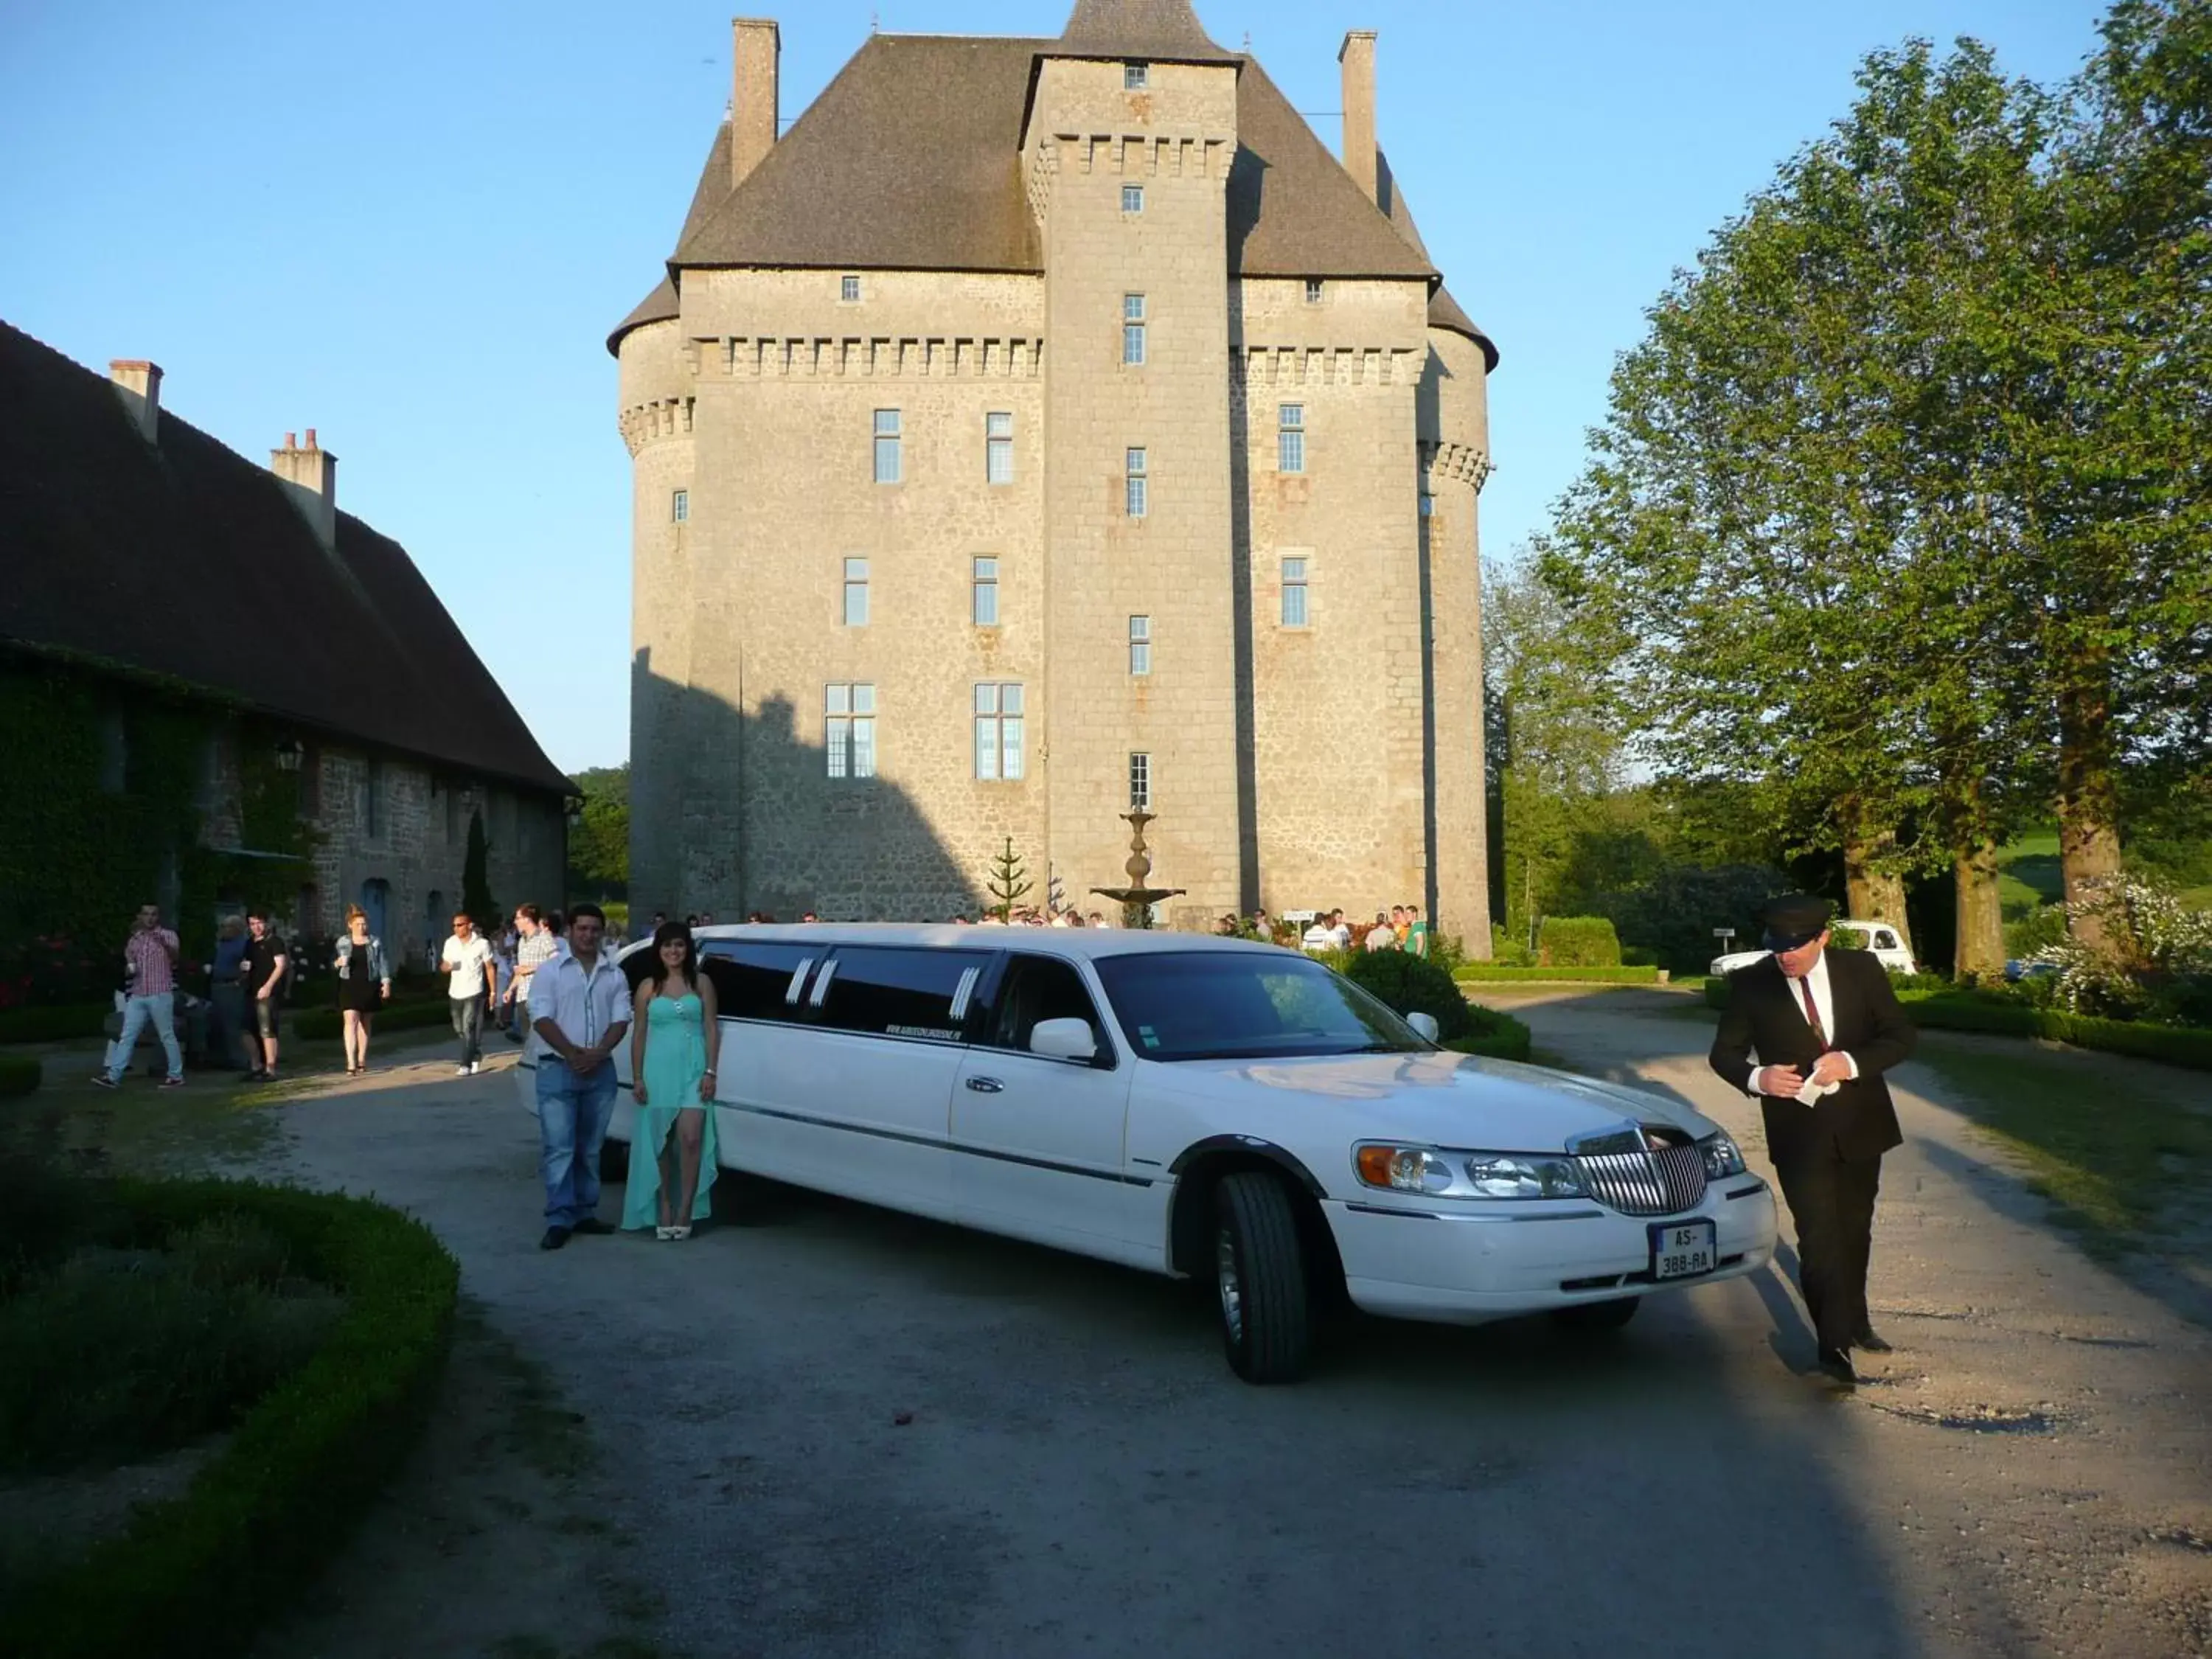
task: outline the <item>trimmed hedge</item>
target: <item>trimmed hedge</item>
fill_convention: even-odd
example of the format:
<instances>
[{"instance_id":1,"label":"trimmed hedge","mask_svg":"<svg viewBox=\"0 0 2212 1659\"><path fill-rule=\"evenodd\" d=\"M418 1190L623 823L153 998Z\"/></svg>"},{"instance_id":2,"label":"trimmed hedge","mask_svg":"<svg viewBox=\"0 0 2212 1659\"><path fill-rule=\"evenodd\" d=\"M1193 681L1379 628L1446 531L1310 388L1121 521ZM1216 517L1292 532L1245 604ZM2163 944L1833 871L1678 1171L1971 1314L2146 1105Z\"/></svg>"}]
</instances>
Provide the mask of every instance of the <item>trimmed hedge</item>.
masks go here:
<instances>
[{"instance_id":1,"label":"trimmed hedge","mask_svg":"<svg viewBox=\"0 0 2212 1659\"><path fill-rule=\"evenodd\" d=\"M114 1013L112 1003L31 1006L0 1010L0 1042L42 1042L105 1036L105 1022Z\"/></svg>"},{"instance_id":2,"label":"trimmed hedge","mask_svg":"<svg viewBox=\"0 0 2212 1659\"><path fill-rule=\"evenodd\" d=\"M1650 985L1658 983L1662 969L1653 965L1602 967L1504 967L1492 964L1464 964L1454 970L1453 978L1462 982L1579 982Z\"/></svg>"},{"instance_id":3,"label":"trimmed hedge","mask_svg":"<svg viewBox=\"0 0 2212 1659\"><path fill-rule=\"evenodd\" d=\"M1340 972L1401 1015L1417 1012L1427 1012L1437 1020L1440 1038L1447 1040L1468 1035L1476 1029L1468 1004L1448 972L1427 959L1402 951L1383 951L1353 954Z\"/></svg>"},{"instance_id":4,"label":"trimmed hedge","mask_svg":"<svg viewBox=\"0 0 2212 1659\"><path fill-rule=\"evenodd\" d=\"M1899 992L1899 1001L1917 1025L1928 1029L2037 1037L2089 1049L2115 1053L2196 1070L2212 1071L2212 1030L2098 1018L2056 1009L2041 1009L1958 989L1924 991L1909 988ZM1728 981L1708 977L1704 987L1706 1002L1717 1009L1728 1006Z\"/></svg>"},{"instance_id":5,"label":"trimmed hedge","mask_svg":"<svg viewBox=\"0 0 2212 1659\"><path fill-rule=\"evenodd\" d=\"M450 1020L449 998L441 991L434 998L395 1001L383 1005L373 1016L373 1030L377 1033L447 1025ZM337 1037L343 1034L343 1012L336 1007L310 1009L290 1014L286 1022L289 1034L309 1039Z\"/></svg>"},{"instance_id":6,"label":"trimmed hedge","mask_svg":"<svg viewBox=\"0 0 2212 1659\"><path fill-rule=\"evenodd\" d=\"M1550 917L1542 922L1538 940L1538 963L1566 967L1620 967L1621 961L1620 941L1613 922L1607 917Z\"/></svg>"},{"instance_id":7,"label":"trimmed hedge","mask_svg":"<svg viewBox=\"0 0 2212 1659\"><path fill-rule=\"evenodd\" d=\"M1531 1054L1531 1030L1525 1023L1510 1015L1477 1005L1468 1005L1474 1027L1472 1034L1446 1042L1444 1047L1460 1053L1527 1062Z\"/></svg>"},{"instance_id":8,"label":"trimmed hedge","mask_svg":"<svg viewBox=\"0 0 2212 1659\"><path fill-rule=\"evenodd\" d=\"M181 1498L139 1507L123 1532L94 1544L72 1565L22 1587L0 1617L0 1650L21 1659L97 1659L124 1653L146 1659L211 1659L250 1647L254 1626L295 1595L337 1548L409 1452L430 1407L447 1353L459 1285L459 1265L422 1224L367 1200L216 1180L172 1183L121 1180L101 1185L126 1209L135 1232L149 1244L216 1213L246 1215L281 1236L302 1271L345 1294L345 1310L314 1358L264 1396Z\"/></svg>"},{"instance_id":9,"label":"trimmed hedge","mask_svg":"<svg viewBox=\"0 0 2212 1659\"><path fill-rule=\"evenodd\" d=\"M37 1057L0 1054L0 1098L27 1094L37 1089L42 1081L42 1063Z\"/></svg>"}]
</instances>

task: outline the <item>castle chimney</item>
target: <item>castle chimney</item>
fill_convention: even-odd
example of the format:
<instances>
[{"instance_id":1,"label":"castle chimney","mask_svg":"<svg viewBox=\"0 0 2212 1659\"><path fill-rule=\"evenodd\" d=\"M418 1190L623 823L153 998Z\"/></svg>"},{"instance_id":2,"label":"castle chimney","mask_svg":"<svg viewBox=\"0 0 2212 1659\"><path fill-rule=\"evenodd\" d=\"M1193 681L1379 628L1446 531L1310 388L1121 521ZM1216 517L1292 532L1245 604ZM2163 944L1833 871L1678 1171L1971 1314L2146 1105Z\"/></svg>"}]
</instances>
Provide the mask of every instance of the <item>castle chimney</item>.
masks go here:
<instances>
[{"instance_id":1,"label":"castle chimney","mask_svg":"<svg viewBox=\"0 0 2212 1659\"><path fill-rule=\"evenodd\" d=\"M319 447L315 428L307 428L305 446L296 446L294 433L286 433L284 447L271 451L271 467L292 501L306 519L326 551L335 551L337 456Z\"/></svg>"},{"instance_id":2,"label":"castle chimney","mask_svg":"<svg viewBox=\"0 0 2212 1659\"><path fill-rule=\"evenodd\" d=\"M110 362L111 379L123 404L132 416L143 438L150 444L158 442L159 396L163 371L151 361L116 359Z\"/></svg>"},{"instance_id":3,"label":"castle chimney","mask_svg":"<svg viewBox=\"0 0 2212 1659\"><path fill-rule=\"evenodd\" d=\"M1376 123L1375 59L1376 34L1373 30L1347 32L1340 51L1342 119L1342 163L1371 202L1380 203Z\"/></svg>"},{"instance_id":4,"label":"castle chimney","mask_svg":"<svg viewBox=\"0 0 2212 1659\"><path fill-rule=\"evenodd\" d=\"M780 30L775 20L738 18L733 20L733 89L732 122L732 189L744 182L776 143L780 123Z\"/></svg>"}]
</instances>

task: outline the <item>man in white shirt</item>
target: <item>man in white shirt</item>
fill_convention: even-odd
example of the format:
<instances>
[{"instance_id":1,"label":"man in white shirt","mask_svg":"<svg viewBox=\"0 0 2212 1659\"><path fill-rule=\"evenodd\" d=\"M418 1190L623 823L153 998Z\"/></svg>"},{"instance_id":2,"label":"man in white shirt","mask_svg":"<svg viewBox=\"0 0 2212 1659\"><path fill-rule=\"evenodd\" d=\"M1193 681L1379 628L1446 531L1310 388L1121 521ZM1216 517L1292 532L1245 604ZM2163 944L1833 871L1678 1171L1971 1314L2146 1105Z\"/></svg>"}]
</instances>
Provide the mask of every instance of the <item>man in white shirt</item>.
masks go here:
<instances>
[{"instance_id":1,"label":"man in white shirt","mask_svg":"<svg viewBox=\"0 0 2212 1659\"><path fill-rule=\"evenodd\" d=\"M1388 918L1383 913L1378 912L1373 926L1370 928L1364 943L1364 951L1370 953L1397 948L1398 940Z\"/></svg>"},{"instance_id":2,"label":"man in white shirt","mask_svg":"<svg viewBox=\"0 0 2212 1659\"><path fill-rule=\"evenodd\" d=\"M449 973L449 1001L453 1028L460 1045L456 1075L472 1075L480 1069L482 1027L486 1007L495 1006L496 971L491 943L476 930L473 919L465 912L453 917L453 932L441 949L441 967Z\"/></svg>"},{"instance_id":3,"label":"man in white shirt","mask_svg":"<svg viewBox=\"0 0 2212 1659\"><path fill-rule=\"evenodd\" d=\"M532 977L529 1015L533 1031L543 1042L536 1069L536 1095L541 1133L541 1173L547 1197L541 1250L558 1250L574 1233L598 1234L614 1231L595 1215L600 1193L599 1159L617 1084L611 1054L628 1031L631 1016L630 990L625 975L601 945L605 918L597 904L579 904L568 919L568 950L540 964Z\"/></svg>"}]
</instances>

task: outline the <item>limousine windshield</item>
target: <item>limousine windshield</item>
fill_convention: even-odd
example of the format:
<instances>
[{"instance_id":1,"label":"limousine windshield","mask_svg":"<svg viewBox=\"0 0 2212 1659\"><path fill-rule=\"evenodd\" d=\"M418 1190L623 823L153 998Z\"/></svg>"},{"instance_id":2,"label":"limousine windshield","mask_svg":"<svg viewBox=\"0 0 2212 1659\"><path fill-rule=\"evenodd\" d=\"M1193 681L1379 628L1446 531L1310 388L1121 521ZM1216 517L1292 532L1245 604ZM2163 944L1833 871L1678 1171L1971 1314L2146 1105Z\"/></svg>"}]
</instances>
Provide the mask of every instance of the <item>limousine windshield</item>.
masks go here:
<instances>
[{"instance_id":1,"label":"limousine windshield","mask_svg":"<svg viewBox=\"0 0 2212 1659\"><path fill-rule=\"evenodd\" d=\"M1206 951L1102 956L1095 963L1127 1041L1139 1057L1163 1061L1332 1055L1353 1053L1427 1051L1432 1048L1382 1003L1314 961L1285 952Z\"/></svg>"}]
</instances>

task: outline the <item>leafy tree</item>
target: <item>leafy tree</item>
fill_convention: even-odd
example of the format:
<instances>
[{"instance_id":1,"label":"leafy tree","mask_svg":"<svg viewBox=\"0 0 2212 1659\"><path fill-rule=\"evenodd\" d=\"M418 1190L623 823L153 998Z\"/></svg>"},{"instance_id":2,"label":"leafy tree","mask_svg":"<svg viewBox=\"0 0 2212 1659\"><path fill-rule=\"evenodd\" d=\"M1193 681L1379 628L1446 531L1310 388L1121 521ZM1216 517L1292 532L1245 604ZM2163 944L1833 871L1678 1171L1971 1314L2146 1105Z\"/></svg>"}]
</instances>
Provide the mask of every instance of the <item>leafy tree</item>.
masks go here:
<instances>
[{"instance_id":1,"label":"leafy tree","mask_svg":"<svg viewBox=\"0 0 2212 1659\"><path fill-rule=\"evenodd\" d=\"M1498 804L1500 830L1492 857L1504 889L1498 912L1512 938L1529 939L1533 922L1556 905L1578 839L1603 811L1601 802L1623 780L1624 747L1596 653L1600 647L1551 589L1532 577L1522 563L1490 562L1484 568L1483 626L1488 782Z\"/></svg>"},{"instance_id":2,"label":"leafy tree","mask_svg":"<svg viewBox=\"0 0 2212 1659\"><path fill-rule=\"evenodd\" d=\"M579 823L570 830L568 854L568 886L573 895L623 900L629 894L629 768L626 763L618 767L587 769L574 778L583 797Z\"/></svg>"},{"instance_id":3,"label":"leafy tree","mask_svg":"<svg viewBox=\"0 0 2212 1659\"><path fill-rule=\"evenodd\" d=\"M489 845L480 811L472 810L468 831L462 881L461 910L475 920L479 928L488 933L495 930L500 913L488 884Z\"/></svg>"},{"instance_id":4,"label":"leafy tree","mask_svg":"<svg viewBox=\"0 0 2212 1659\"><path fill-rule=\"evenodd\" d=\"M1008 836L1000 854L994 855L987 889L996 902L989 908L1004 921L1010 921L1016 902L1031 890L1033 884L1026 878L1025 865Z\"/></svg>"}]
</instances>

